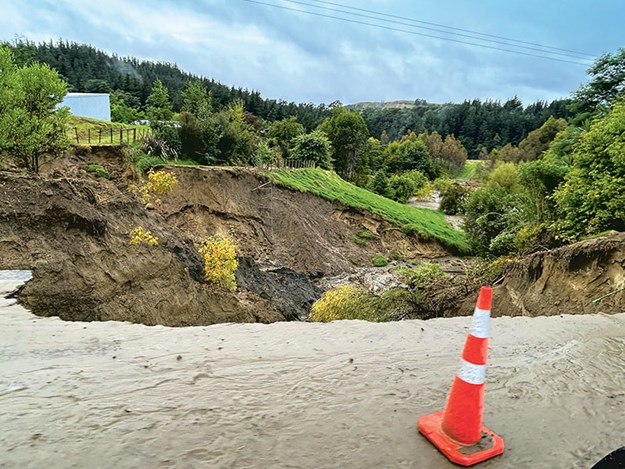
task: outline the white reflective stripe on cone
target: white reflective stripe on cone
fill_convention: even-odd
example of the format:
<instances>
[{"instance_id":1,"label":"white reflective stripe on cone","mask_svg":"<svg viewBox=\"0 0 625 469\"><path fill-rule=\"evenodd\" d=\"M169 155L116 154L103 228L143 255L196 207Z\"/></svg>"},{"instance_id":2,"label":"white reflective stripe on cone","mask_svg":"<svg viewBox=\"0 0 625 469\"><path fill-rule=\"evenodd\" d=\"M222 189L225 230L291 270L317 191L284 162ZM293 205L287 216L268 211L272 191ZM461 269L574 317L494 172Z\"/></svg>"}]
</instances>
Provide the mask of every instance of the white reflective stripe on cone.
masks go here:
<instances>
[{"instance_id":1,"label":"white reflective stripe on cone","mask_svg":"<svg viewBox=\"0 0 625 469\"><path fill-rule=\"evenodd\" d=\"M485 383L486 365L476 365L464 360L463 361L460 371L457 376L464 381L468 383L477 385Z\"/></svg>"},{"instance_id":2,"label":"white reflective stripe on cone","mask_svg":"<svg viewBox=\"0 0 625 469\"><path fill-rule=\"evenodd\" d=\"M478 338L489 338L489 330L490 310L483 310L476 308L474 312L472 325L470 331L471 335Z\"/></svg>"}]
</instances>

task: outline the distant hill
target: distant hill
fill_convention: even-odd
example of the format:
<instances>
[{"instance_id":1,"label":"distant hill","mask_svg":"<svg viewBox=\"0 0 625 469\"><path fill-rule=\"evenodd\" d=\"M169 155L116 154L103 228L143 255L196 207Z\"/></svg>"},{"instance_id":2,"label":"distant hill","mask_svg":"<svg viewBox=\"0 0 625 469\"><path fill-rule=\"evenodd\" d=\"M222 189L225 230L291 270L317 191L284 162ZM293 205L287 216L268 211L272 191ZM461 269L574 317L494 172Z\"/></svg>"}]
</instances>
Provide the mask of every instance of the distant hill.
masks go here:
<instances>
[{"instance_id":1,"label":"distant hill","mask_svg":"<svg viewBox=\"0 0 625 469\"><path fill-rule=\"evenodd\" d=\"M410 109L423 106L427 106L429 104L426 100L420 99L414 100L399 100L391 101L369 102L362 102L346 105L345 107L349 109L361 111L363 110L378 109Z\"/></svg>"}]
</instances>

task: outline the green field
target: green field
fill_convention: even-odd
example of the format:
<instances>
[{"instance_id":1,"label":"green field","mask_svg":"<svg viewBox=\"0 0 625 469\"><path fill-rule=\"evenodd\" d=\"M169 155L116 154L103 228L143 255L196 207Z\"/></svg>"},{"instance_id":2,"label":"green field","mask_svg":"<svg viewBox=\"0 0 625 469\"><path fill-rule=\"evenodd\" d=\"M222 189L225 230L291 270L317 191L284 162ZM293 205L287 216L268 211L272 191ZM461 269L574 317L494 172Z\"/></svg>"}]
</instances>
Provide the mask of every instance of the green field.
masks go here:
<instances>
[{"instance_id":1,"label":"green field","mask_svg":"<svg viewBox=\"0 0 625 469\"><path fill-rule=\"evenodd\" d=\"M466 179L464 180L473 179L478 179L478 169L483 166L485 162L481 160L467 160L464 167L460 173L457 177L459 179Z\"/></svg>"},{"instance_id":2,"label":"green field","mask_svg":"<svg viewBox=\"0 0 625 469\"><path fill-rule=\"evenodd\" d=\"M111 122L76 116L70 116L67 126L67 135L71 143L83 145L96 144L113 144L118 145L123 142L130 143L138 139L150 131L149 126L143 125L134 125Z\"/></svg>"},{"instance_id":3,"label":"green field","mask_svg":"<svg viewBox=\"0 0 625 469\"><path fill-rule=\"evenodd\" d=\"M417 232L425 240L437 240L444 246L451 251L462 254L469 254L469 247L464 233L451 227L441 212L404 205L368 191L345 181L333 172L316 169L291 169L287 170L271 170L263 173L276 183L303 192L309 192L332 201L337 200L346 205L367 210L379 215L388 221L401 227L405 233Z\"/></svg>"}]
</instances>

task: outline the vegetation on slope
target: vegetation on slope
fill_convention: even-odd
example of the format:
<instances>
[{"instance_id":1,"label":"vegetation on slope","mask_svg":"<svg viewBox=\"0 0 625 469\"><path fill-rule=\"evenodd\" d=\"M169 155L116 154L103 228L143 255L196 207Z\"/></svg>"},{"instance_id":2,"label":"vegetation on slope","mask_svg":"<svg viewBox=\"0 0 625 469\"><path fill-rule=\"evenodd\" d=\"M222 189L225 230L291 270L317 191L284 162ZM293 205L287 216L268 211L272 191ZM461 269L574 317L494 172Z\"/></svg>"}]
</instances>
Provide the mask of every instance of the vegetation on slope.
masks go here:
<instances>
[{"instance_id":1,"label":"vegetation on slope","mask_svg":"<svg viewBox=\"0 0 625 469\"><path fill-rule=\"evenodd\" d=\"M485 162L482 160L467 160L463 168L456 178L465 180L476 179L478 178L478 170L483 167Z\"/></svg>"},{"instance_id":2,"label":"vegetation on slope","mask_svg":"<svg viewBox=\"0 0 625 469\"><path fill-rule=\"evenodd\" d=\"M271 180L281 185L303 192L309 192L332 201L336 200L348 206L364 209L381 216L386 220L400 226L404 232L415 232L425 239L438 241L448 249L460 253L469 253L469 248L463 232L453 229L447 222L442 213L431 210L413 207L401 204L344 181L334 172L317 169L300 169L296 170L275 170L264 172Z\"/></svg>"}]
</instances>

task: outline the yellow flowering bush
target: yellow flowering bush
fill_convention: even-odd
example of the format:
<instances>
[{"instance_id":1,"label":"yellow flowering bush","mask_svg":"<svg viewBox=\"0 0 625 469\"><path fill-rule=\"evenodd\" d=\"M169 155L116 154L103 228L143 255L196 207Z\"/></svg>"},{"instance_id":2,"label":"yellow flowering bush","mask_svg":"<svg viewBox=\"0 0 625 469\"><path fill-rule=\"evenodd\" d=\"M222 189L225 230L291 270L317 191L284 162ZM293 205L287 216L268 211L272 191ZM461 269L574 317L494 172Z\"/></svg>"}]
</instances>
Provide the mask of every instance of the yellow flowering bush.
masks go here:
<instances>
[{"instance_id":1,"label":"yellow flowering bush","mask_svg":"<svg viewBox=\"0 0 625 469\"><path fill-rule=\"evenodd\" d=\"M351 319L357 319L372 320L376 315L375 307L376 303L376 298L374 294L363 288L350 285L343 285L326 292L313 304L309 316L313 321L320 322L328 322L336 320Z\"/></svg>"},{"instance_id":2,"label":"yellow flowering bush","mask_svg":"<svg viewBox=\"0 0 625 469\"><path fill-rule=\"evenodd\" d=\"M134 245L146 244L149 246L158 246L158 238L152 235L150 231L140 226L135 228L129 232L130 239L129 244Z\"/></svg>"},{"instance_id":3,"label":"yellow flowering bush","mask_svg":"<svg viewBox=\"0 0 625 469\"><path fill-rule=\"evenodd\" d=\"M311 320L318 322L328 322L336 320L345 320L356 319L377 322L391 321L400 318L407 309L411 300L410 294L402 289L396 288L387 290L378 295L362 287L350 285L343 285L334 289L326 291L312 306L309 316Z\"/></svg>"},{"instance_id":4,"label":"yellow flowering bush","mask_svg":"<svg viewBox=\"0 0 625 469\"><path fill-rule=\"evenodd\" d=\"M140 199L141 203L146 204L153 202L158 205L160 205L162 201L159 197L168 193L179 183L176 177L173 173L161 170L157 171L150 170L147 175L147 180L138 186L133 187L132 189L136 196Z\"/></svg>"},{"instance_id":5,"label":"yellow flowering bush","mask_svg":"<svg viewBox=\"0 0 625 469\"><path fill-rule=\"evenodd\" d=\"M203 257L204 261L204 275L207 282L215 284L228 289L233 292L236 290L236 285L235 272L238 267L238 262L236 259L236 249L234 243L231 239L218 237L209 237L199 245L198 250Z\"/></svg>"}]
</instances>

